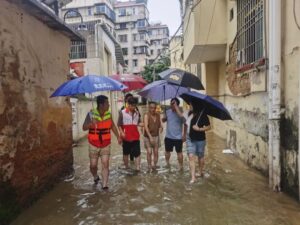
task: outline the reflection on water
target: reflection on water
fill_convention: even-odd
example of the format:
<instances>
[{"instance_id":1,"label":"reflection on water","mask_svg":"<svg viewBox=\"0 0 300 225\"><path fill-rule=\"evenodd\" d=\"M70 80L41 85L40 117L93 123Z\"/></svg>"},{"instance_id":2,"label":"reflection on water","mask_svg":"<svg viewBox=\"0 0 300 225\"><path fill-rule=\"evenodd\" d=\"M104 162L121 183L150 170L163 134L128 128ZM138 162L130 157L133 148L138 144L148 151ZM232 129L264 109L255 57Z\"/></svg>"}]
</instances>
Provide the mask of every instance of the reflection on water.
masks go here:
<instances>
[{"instance_id":1,"label":"reflection on water","mask_svg":"<svg viewBox=\"0 0 300 225\"><path fill-rule=\"evenodd\" d=\"M87 224L182 224L222 225L274 225L300 225L300 208L297 202L283 194L274 193L268 189L267 179L255 171L249 168L233 155L221 154L226 144L220 139L209 132L208 137L208 145L205 178L199 178L195 184L189 186L189 175L187 158L185 154L185 167L183 172L177 171L177 160L174 151L171 157L172 168L165 168L163 147L160 149L159 168L156 172L147 173L146 153L143 148L142 172L137 173L132 170L127 171L120 169L122 165L122 153L120 145L114 144L111 160L111 169L109 187L109 191L102 191L101 185L94 186L89 170L87 147L87 142L83 142L74 149L74 164L75 174L67 178L16 219L13 225L26 224L47 225L76 224L80 225Z\"/></svg>"}]
</instances>

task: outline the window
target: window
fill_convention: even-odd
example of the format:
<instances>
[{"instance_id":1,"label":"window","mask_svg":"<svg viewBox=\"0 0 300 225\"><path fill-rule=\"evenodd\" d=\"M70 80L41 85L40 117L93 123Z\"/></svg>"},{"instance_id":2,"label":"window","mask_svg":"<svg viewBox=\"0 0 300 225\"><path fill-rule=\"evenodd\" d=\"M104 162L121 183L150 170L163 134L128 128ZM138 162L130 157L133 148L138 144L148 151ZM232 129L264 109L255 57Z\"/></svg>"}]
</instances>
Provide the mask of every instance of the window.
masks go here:
<instances>
[{"instance_id":1,"label":"window","mask_svg":"<svg viewBox=\"0 0 300 225\"><path fill-rule=\"evenodd\" d=\"M128 64L128 60L124 60L124 62L127 66Z\"/></svg>"},{"instance_id":2,"label":"window","mask_svg":"<svg viewBox=\"0 0 300 225\"><path fill-rule=\"evenodd\" d=\"M126 23L120 23L120 29L126 29L127 25L126 27Z\"/></svg>"},{"instance_id":3,"label":"window","mask_svg":"<svg viewBox=\"0 0 300 225\"><path fill-rule=\"evenodd\" d=\"M128 55L128 48L122 48L122 51L123 55Z\"/></svg>"},{"instance_id":4,"label":"window","mask_svg":"<svg viewBox=\"0 0 300 225\"><path fill-rule=\"evenodd\" d=\"M138 65L138 61L139 60L135 59L133 61L133 67L137 67Z\"/></svg>"},{"instance_id":5,"label":"window","mask_svg":"<svg viewBox=\"0 0 300 225\"><path fill-rule=\"evenodd\" d=\"M237 48L238 52L237 59L238 66L242 66L245 65L250 64L257 61L263 57L263 14L264 9L263 8L264 4L263 0L250 1L248 0L238 0L237 3Z\"/></svg>"},{"instance_id":6,"label":"window","mask_svg":"<svg viewBox=\"0 0 300 225\"><path fill-rule=\"evenodd\" d=\"M105 5L97 5L96 7L96 11L97 15L99 13L105 13L106 7Z\"/></svg>"},{"instance_id":7,"label":"window","mask_svg":"<svg viewBox=\"0 0 300 225\"><path fill-rule=\"evenodd\" d=\"M144 34L140 34L140 40L145 40L145 35Z\"/></svg>"},{"instance_id":8,"label":"window","mask_svg":"<svg viewBox=\"0 0 300 225\"><path fill-rule=\"evenodd\" d=\"M126 34L124 35L119 35L118 37L120 42L122 43L127 42L127 35Z\"/></svg>"},{"instance_id":9,"label":"window","mask_svg":"<svg viewBox=\"0 0 300 225\"><path fill-rule=\"evenodd\" d=\"M79 17L80 15L80 13L76 10L75 9L73 10L67 11L66 15L64 16L67 18Z\"/></svg>"},{"instance_id":10,"label":"window","mask_svg":"<svg viewBox=\"0 0 300 225\"><path fill-rule=\"evenodd\" d=\"M88 7L88 15L91 16L92 14L92 8L90 7Z\"/></svg>"},{"instance_id":11,"label":"window","mask_svg":"<svg viewBox=\"0 0 300 225\"><path fill-rule=\"evenodd\" d=\"M161 53L161 49L157 49L157 54L159 55Z\"/></svg>"},{"instance_id":12,"label":"window","mask_svg":"<svg viewBox=\"0 0 300 225\"><path fill-rule=\"evenodd\" d=\"M133 40L136 41L137 41L137 34L133 34Z\"/></svg>"},{"instance_id":13,"label":"window","mask_svg":"<svg viewBox=\"0 0 300 225\"><path fill-rule=\"evenodd\" d=\"M137 23L137 27L145 27L146 23L145 24L145 20L138 20Z\"/></svg>"},{"instance_id":14,"label":"window","mask_svg":"<svg viewBox=\"0 0 300 225\"><path fill-rule=\"evenodd\" d=\"M72 41L71 46L70 58L73 59L87 58L86 43L87 42L77 41Z\"/></svg>"},{"instance_id":15,"label":"window","mask_svg":"<svg viewBox=\"0 0 300 225\"><path fill-rule=\"evenodd\" d=\"M154 51L155 50L150 50L150 54L153 55Z\"/></svg>"},{"instance_id":16,"label":"window","mask_svg":"<svg viewBox=\"0 0 300 225\"><path fill-rule=\"evenodd\" d=\"M149 30L148 33L150 35L152 35L152 30Z\"/></svg>"},{"instance_id":17,"label":"window","mask_svg":"<svg viewBox=\"0 0 300 225\"><path fill-rule=\"evenodd\" d=\"M135 15L135 8L132 8L132 14Z\"/></svg>"},{"instance_id":18,"label":"window","mask_svg":"<svg viewBox=\"0 0 300 225\"><path fill-rule=\"evenodd\" d=\"M120 8L119 11L119 16L126 16L126 9L124 8Z\"/></svg>"}]
</instances>

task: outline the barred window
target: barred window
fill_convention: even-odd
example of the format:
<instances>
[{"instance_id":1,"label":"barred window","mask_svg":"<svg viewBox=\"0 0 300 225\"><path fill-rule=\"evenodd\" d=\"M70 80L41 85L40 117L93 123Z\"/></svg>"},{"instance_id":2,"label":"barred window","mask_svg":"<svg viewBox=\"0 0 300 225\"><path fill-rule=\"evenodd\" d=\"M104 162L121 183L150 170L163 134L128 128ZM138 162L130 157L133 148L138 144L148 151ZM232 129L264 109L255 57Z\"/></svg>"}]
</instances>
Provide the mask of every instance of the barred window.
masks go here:
<instances>
[{"instance_id":1,"label":"barred window","mask_svg":"<svg viewBox=\"0 0 300 225\"><path fill-rule=\"evenodd\" d=\"M253 63L257 61L263 57L263 24L264 12L263 14L264 8L264 0L238 0L237 3L237 51L238 49L237 62L239 66L241 66Z\"/></svg>"},{"instance_id":2,"label":"barred window","mask_svg":"<svg viewBox=\"0 0 300 225\"><path fill-rule=\"evenodd\" d=\"M87 42L77 41L72 41L71 47L70 58L70 59L74 59L87 58L86 43Z\"/></svg>"}]
</instances>

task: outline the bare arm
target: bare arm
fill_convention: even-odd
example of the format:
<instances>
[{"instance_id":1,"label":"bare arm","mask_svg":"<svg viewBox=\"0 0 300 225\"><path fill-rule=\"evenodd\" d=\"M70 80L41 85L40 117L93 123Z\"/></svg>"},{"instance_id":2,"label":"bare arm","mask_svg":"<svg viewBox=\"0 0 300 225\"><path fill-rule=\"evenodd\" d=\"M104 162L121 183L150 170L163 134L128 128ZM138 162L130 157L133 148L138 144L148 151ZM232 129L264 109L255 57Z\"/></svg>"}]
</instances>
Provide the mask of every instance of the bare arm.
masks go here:
<instances>
[{"instance_id":1,"label":"bare arm","mask_svg":"<svg viewBox=\"0 0 300 225\"><path fill-rule=\"evenodd\" d=\"M148 116L149 115L145 114L144 119L144 128L149 138L152 139L152 137L149 130L148 125Z\"/></svg>"},{"instance_id":2,"label":"bare arm","mask_svg":"<svg viewBox=\"0 0 300 225\"><path fill-rule=\"evenodd\" d=\"M92 119L90 113L88 113L83 124L82 128L84 131L89 130L92 126L93 124L97 122L96 120Z\"/></svg>"}]
</instances>

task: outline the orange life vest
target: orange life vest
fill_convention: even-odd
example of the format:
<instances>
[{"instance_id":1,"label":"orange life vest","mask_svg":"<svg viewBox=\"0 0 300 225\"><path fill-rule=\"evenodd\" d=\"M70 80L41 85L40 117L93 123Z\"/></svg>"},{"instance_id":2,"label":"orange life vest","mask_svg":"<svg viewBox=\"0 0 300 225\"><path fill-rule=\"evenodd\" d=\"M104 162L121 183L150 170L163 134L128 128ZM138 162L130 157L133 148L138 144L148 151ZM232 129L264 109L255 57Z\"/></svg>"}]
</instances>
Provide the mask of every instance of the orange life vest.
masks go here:
<instances>
[{"instance_id":1,"label":"orange life vest","mask_svg":"<svg viewBox=\"0 0 300 225\"><path fill-rule=\"evenodd\" d=\"M97 109L93 109L91 113L93 119L99 121L95 124L89 129L88 140L90 144L96 147L102 148L105 147L111 143L111 132L110 132L112 125L111 113L109 111L105 112L103 117L101 117Z\"/></svg>"}]
</instances>

